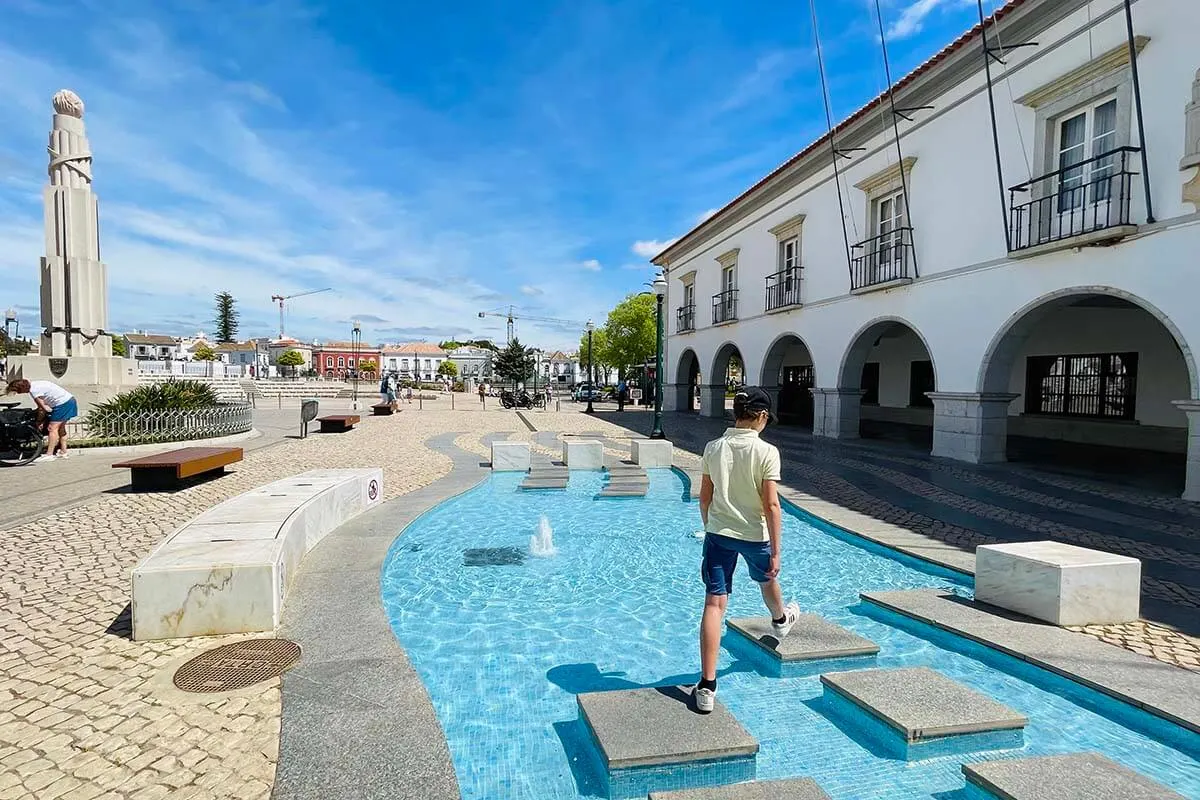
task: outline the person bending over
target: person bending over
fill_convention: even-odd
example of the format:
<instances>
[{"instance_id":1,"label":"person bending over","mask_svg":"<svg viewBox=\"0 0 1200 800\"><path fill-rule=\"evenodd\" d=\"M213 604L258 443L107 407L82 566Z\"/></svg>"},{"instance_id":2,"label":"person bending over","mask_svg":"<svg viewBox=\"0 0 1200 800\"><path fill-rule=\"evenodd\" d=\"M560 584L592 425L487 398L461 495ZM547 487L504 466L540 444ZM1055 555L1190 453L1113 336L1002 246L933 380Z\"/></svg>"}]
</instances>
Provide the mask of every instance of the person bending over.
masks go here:
<instances>
[{"instance_id":1,"label":"person bending over","mask_svg":"<svg viewBox=\"0 0 1200 800\"><path fill-rule=\"evenodd\" d=\"M18 379L9 383L7 389L8 393L29 393L40 411L47 415L49 445L47 453L40 457L35 462L68 457L66 423L78 415L78 408L76 400L70 392L50 381Z\"/></svg>"}]
</instances>

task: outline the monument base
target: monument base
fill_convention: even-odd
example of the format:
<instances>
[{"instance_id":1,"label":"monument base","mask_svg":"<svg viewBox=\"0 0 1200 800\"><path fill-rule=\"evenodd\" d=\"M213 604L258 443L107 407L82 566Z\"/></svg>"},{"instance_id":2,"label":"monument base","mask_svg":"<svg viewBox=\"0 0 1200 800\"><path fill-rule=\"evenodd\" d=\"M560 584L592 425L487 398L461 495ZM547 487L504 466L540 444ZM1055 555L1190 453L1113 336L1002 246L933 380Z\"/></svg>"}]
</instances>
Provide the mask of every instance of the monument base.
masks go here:
<instances>
[{"instance_id":1,"label":"monument base","mask_svg":"<svg viewBox=\"0 0 1200 800\"><path fill-rule=\"evenodd\" d=\"M114 357L78 357L58 358L39 356L13 356L8 359L7 381L22 378L29 380L48 380L62 386L76 397L81 415L86 413L95 404L106 401L119 392L134 388L138 383L137 362L133 359Z\"/></svg>"}]
</instances>

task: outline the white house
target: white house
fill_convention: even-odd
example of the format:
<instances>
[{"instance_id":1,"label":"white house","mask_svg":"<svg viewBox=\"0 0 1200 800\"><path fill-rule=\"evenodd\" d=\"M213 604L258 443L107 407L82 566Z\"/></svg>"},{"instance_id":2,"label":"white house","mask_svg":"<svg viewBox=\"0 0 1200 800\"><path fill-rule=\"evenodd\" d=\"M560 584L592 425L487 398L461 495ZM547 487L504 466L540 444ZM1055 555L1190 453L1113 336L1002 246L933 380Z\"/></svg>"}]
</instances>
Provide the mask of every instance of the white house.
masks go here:
<instances>
[{"instance_id":1,"label":"white house","mask_svg":"<svg viewBox=\"0 0 1200 800\"><path fill-rule=\"evenodd\" d=\"M1012 443L1051 440L1169 453L1186 467L1185 497L1200 501L1200 374L1192 347L1200 346L1200 192L1200 1L1142 0L1132 3L1132 37L1121 0L1011 0L986 22L987 44L1037 43L1007 50L987 68L980 28L973 29L681 238L653 260L666 271L671 322L667 345L667 406L721 416L731 356L744 362L748 380L778 392L782 413L824 437L856 438L864 425L902 425L930 435L933 455L974 462L1002 461Z\"/></svg>"},{"instance_id":2,"label":"white house","mask_svg":"<svg viewBox=\"0 0 1200 800\"><path fill-rule=\"evenodd\" d=\"M179 358L179 341L169 336L149 333L145 331L136 331L123 336L126 349L127 357L139 360L171 361Z\"/></svg>"},{"instance_id":3,"label":"white house","mask_svg":"<svg viewBox=\"0 0 1200 800\"><path fill-rule=\"evenodd\" d=\"M463 378L490 379L492 375L492 367L493 351L487 348L466 345L450 351L447 355L448 360L453 361L457 367L459 376Z\"/></svg>"},{"instance_id":4,"label":"white house","mask_svg":"<svg viewBox=\"0 0 1200 800\"><path fill-rule=\"evenodd\" d=\"M418 381L434 381L437 377L437 370L448 357L448 353L436 345L423 342L384 346L382 353L383 369L388 372L397 373L400 377Z\"/></svg>"}]
</instances>

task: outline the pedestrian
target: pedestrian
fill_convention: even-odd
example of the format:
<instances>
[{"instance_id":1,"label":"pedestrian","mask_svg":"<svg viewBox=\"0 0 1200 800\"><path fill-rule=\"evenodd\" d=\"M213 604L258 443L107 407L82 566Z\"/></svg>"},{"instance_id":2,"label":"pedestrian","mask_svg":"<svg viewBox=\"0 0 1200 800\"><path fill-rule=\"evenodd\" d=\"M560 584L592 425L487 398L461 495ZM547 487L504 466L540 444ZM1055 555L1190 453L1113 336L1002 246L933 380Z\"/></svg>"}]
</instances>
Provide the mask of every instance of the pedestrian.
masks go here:
<instances>
[{"instance_id":1,"label":"pedestrian","mask_svg":"<svg viewBox=\"0 0 1200 800\"><path fill-rule=\"evenodd\" d=\"M544 389L545 393L546 406L548 410L553 400L553 396L552 389L550 384L546 384Z\"/></svg>"},{"instance_id":2,"label":"pedestrian","mask_svg":"<svg viewBox=\"0 0 1200 800\"><path fill-rule=\"evenodd\" d=\"M55 459L67 459L68 453L66 423L78 415L78 406L75 397L65 389L50 381L18 379L8 383L7 393L29 393L40 412L47 415L49 444L47 452L31 463Z\"/></svg>"},{"instance_id":3,"label":"pedestrian","mask_svg":"<svg viewBox=\"0 0 1200 800\"><path fill-rule=\"evenodd\" d=\"M478 387L478 393L481 404L486 409L486 394L485 385L481 383Z\"/></svg>"},{"instance_id":4,"label":"pedestrian","mask_svg":"<svg viewBox=\"0 0 1200 800\"><path fill-rule=\"evenodd\" d=\"M406 399L408 404L411 404L413 399L413 388L411 385L406 388Z\"/></svg>"},{"instance_id":5,"label":"pedestrian","mask_svg":"<svg viewBox=\"0 0 1200 800\"><path fill-rule=\"evenodd\" d=\"M617 390L618 411L623 412L627 396L627 384L624 378L621 378L618 383Z\"/></svg>"},{"instance_id":6,"label":"pedestrian","mask_svg":"<svg viewBox=\"0 0 1200 800\"><path fill-rule=\"evenodd\" d=\"M398 411L398 388L396 376L393 374L388 374L385 379L387 392L386 393L386 399L392 411L394 412Z\"/></svg>"},{"instance_id":7,"label":"pedestrian","mask_svg":"<svg viewBox=\"0 0 1200 800\"><path fill-rule=\"evenodd\" d=\"M385 374L381 381L379 391L381 399L380 404L389 404L388 393L388 376Z\"/></svg>"},{"instance_id":8,"label":"pedestrian","mask_svg":"<svg viewBox=\"0 0 1200 800\"><path fill-rule=\"evenodd\" d=\"M772 633L781 643L799 617L800 607L794 602L785 605L778 578L781 565L782 514L776 484L781 479L779 449L759 438L771 415L771 397L760 388L742 388L734 397L735 425L704 448L700 508L705 533L701 571L706 590L700 635L702 675L692 694L698 712L709 713L714 709L717 686L717 667L724 616L739 555L745 561L752 579L757 582L771 617Z\"/></svg>"}]
</instances>

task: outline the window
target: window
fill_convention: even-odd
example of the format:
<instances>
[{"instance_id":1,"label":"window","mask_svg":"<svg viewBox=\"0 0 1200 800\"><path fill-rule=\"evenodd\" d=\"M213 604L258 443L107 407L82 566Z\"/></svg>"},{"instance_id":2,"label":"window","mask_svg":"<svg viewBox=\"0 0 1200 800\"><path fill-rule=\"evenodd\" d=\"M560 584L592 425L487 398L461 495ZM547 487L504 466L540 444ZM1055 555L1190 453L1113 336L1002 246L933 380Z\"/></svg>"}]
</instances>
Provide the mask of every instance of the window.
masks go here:
<instances>
[{"instance_id":1,"label":"window","mask_svg":"<svg viewBox=\"0 0 1200 800\"><path fill-rule=\"evenodd\" d=\"M926 392L935 392L934 372L932 362L927 360L911 361L910 368L910 384L909 407L933 407L933 401L926 396Z\"/></svg>"},{"instance_id":2,"label":"window","mask_svg":"<svg viewBox=\"0 0 1200 800\"><path fill-rule=\"evenodd\" d=\"M789 288L796 271L799 267L799 237L792 237L778 243L779 270L784 273Z\"/></svg>"},{"instance_id":3,"label":"window","mask_svg":"<svg viewBox=\"0 0 1200 800\"><path fill-rule=\"evenodd\" d=\"M333 368L334 364L333 357L327 357L326 360L326 368Z\"/></svg>"},{"instance_id":4,"label":"window","mask_svg":"<svg viewBox=\"0 0 1200 800\"><path fill-rule=\"evenodd\" d=\"M1108 354L1031 356L1027 359L1025 413L1124 420L1134 420L1138 353L1133 353Z\"/></svg>"},{"instance_id":5,"label":"window","mask_svg":"<svg viewBox=\"0 0 1200 800\"><path fill-rule=\"evenodd\" d=\"M903 230L906 226L906 215L903 191L898 191L882 197L875 201L873 215L877 257L875 263L878 268L886 268L903 259Z\"/></svg>"},{"instance_id":6,"label":"window","mask_svg":"<svg viewBox=\"0 0 1200 800\"><path fill-rule=\"evenodd\" d=\"M347 364L348 368L353 369L355 366L355 360L353 357L349 359L348 360Z\"/></svg>"},{"instance_id":7,"label":"window","mask_svg":"<svg viewBox=\"0 0 1200 800\"><path fill-rule=\"evenodd\" d=\"M684 284L683 291L683 303L684 307L694 307L695 303L695 288L694 283Z\"/></svg>"},{"instance_id":8,"label":"window","mask_svg":"<svg viewBox=\"0 0 1200 800\"><path fill-rule=\"evenodd\" d=\"M736 266L729 266L722 269L722 292L729 292L735 289L736 283L735 270Z\"/></svg>"},{"instance_id":9,"label":"window","mask_svg":"<svg viewBox=\"0 0 1200 800\"><path fill-rule=\"evenodd\" d=\"M861 377L860 387L863 393L860 403L870 405L879 405L880 366L879 362L869 362L864 364Z\"/></svg>"},{"instance_id":10,"label":"window","mask_svg":"<svg viewBox=\"0 0 1200 800\"><path fill-rule=\"evenodd\" d=\"M1099 158L1117 147L1116 121L1117 117L1117 99L1113 98L1074 113L1059 122L1057 129L1057 166L1059 170L1058 205L1059 214L1081 207L1086 203L1095 203L1107 200L1112 194L1112 177L1114 173L1114 156Z\"/></svg>"}]
</instances>

